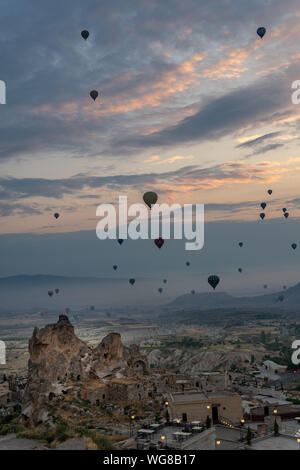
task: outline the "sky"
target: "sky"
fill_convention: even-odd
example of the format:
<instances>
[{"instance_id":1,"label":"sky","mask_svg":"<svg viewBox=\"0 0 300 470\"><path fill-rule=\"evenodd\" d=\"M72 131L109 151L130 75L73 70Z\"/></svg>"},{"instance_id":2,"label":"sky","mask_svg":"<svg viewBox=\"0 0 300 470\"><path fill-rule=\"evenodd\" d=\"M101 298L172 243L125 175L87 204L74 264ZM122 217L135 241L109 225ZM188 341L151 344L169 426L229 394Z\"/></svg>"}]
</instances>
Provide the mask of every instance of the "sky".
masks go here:
<instances>
[{"instance_id":1,"label":"sky","mask_svg":"<svg viewBox=\"0 0 300 470\"><path fill-rule=\"evenodd\" d=\"M145 191L157 191L159 202L205 204L205 222L219 231L219 223L224 223L235 241L237 224L241 231L254 230L255 250L261 245L260 235L255 230L259 225L260 202L267 202L266 219L270 229L288 223L287 243L298 242L300 207L299 184L300 159L299 144L300 105L291 103L292 81L300 79L300 6L298 0L184 0L153 0L71 1L3 0L0 20L1 66L0 79L6 82L8 103L0 106L0 234L0 253L4 254L1 276L34 271L53 272L55 268L48 235L61 242L61 262L67 262L65 248L73 234L95 233L97 221L96 208L101 203L116 203L120 195L127 195L130 203L141 202ZM17 252L28 253L32 261L36 255L34 247L27 242L32 234L44 243L44 264L40 267ZM278 260L277 269L294 272L292 264ZM262 267L276 278L272 263L267 259ZM80 269L86 272L95 271L86 259ZM213 251L204 270L217 264ZM93 88L99 91L99 97L95 102L88 95ZM264 38L260 39L256 31L261 25L267 29ZM85 28L91 34L85 42L79 34ZM287 207L291 219L283 219L281 207ZM76 267L72 265L65 274L76 275ZM54 211L62 214L57 221L53 217ZM248 262L255 257L255 251L248 254ZM11 251L6 253L8 235ZM270 187L274 191L271 197L266 193ZM176 269L170 261L168 270ZM137 271L147 275L146 269ZM261 264L257 254L257 267ZM62 242L59 234L65 234Z\"/></svg>"}]
</instances>

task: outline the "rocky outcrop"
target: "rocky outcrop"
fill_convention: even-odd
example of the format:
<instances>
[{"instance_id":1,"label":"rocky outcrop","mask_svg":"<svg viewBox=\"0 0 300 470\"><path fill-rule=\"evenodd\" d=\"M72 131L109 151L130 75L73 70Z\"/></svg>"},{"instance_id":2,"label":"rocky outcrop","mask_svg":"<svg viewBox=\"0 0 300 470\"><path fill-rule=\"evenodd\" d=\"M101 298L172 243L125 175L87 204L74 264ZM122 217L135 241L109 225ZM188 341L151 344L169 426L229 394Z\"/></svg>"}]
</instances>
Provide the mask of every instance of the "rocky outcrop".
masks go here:
<instances>
[{"instance_id":1,"label":"rocky outcrop","mask_svg":"<svg viewBox=\"0 0 300 470\"><path fill-rule=\"evenodd\" d=\"M29 424L36 424L47 421L46 403L66 390L70 381L82 382L89 379L98 379L99 383L108 381L112 378L118 378L130 376L134 374L147 374L147 361L140 353L138 347L127 348L123 346L120 334L116 333L109 333L95 349L91 348L74 334L74 328L66 315L61 314L57 323L48 325L42 329L35 328L29 343L30 358L28 364L28 380L24 395L22 414Z\"/></svg>"}]
</instances>

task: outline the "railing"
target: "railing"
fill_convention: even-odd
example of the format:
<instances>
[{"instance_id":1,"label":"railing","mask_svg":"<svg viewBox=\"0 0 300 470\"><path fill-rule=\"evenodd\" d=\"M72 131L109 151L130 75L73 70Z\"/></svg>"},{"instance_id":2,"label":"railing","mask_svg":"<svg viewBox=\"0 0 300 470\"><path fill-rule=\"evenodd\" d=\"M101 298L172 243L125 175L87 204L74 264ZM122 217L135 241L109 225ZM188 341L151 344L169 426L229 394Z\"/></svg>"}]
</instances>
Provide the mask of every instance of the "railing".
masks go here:
<instances>
[{"instance_id":1,"label":"railing","mask_svg":"<svg viewBox=\"0 0 300 470\"><path fill-rule=\"evenodd\" d=\"M227 427L233 428L236 427L232 421L231 421L227 418L225 418L221 416L219 416L218 419L219 424L223 425Z\"/></svg>"}]
</instances>

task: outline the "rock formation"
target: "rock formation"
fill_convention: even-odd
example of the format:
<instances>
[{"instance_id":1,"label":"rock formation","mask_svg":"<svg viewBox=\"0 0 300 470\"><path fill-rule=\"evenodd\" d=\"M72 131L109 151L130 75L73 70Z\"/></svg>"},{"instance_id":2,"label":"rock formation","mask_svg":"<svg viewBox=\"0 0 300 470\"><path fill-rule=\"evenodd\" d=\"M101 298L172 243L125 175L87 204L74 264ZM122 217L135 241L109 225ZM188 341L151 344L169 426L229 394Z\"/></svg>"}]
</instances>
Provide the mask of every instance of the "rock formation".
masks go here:
<instances>
[{"instance_id":1,"label":"rock formation","mask_svg":"<svg viewBox=\"0 0 300 470\"><path fill-rule=\"evenodd\" d=\"M35 328L32 337L29 341L29 348L30 358L28 364L28 380L24 395L22 413L28 424L36 424L47 421L47 414L45 404L53 397L62 393L67 388L70 381L81 383L90 379L96 379L103 383L112 378L130 377L134 374L147 374L147 360L140 354L138 346L128 348L123 346L120 334L116 333L111 333L106 336L97 347L93 349L87 345L75 335L74 328L66 315L60 315L58 323L48 325L41 329Z\"/></svg>"}]
</instances>

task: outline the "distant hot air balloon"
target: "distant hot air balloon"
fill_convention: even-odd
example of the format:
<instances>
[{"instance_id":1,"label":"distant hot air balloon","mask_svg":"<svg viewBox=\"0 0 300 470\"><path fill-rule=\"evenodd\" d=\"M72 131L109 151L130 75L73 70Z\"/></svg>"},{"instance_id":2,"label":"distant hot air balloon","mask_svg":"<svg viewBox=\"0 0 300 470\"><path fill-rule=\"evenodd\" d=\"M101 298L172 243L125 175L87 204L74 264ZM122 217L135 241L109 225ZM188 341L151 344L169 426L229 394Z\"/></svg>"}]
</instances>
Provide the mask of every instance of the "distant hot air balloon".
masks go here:
<instances>
[{"instance_id":1,"label":"distant hot air balloon","mask_svg":"<svg viewBox=\"0 0 300 470\"><path fill-rule=\"evenodd\" d=\"M134 278L130 278L132 279L129 279L129 283L132 285L136 284L135 283L135 279Z\"/></svg>"},{"instance_id":2,"label":"distant hot air balloon","mask_svg":"<svg viewBox=\"0 0 300 470\"><path fill-rule=\"evenodd\" d=\"M216 275L210 275L208 278L208 282L213 289L215 290L215 289L219 283L220 281L219 277Z\"/></svg>"},{"instance_id":3,"label":"distant hot air balloon","mask_svg":"<svg viewBox=\"0 0 300 470\"><path fill-rule=\"evenodd\" d=\"M117 240L120 245L123 245L121 244L125 241L123 239L119 239Z\"/></svg>"},{"instance_id":4,"label":"distant hot air balloon","mask_svg":"<svg viewBox=\"0 0 300 470\"><path fill-rule=\"evenodd\" d=\"M257 32L258 36L262 39L264 36L266 32L266 28L264 27L259 27L257 30Z\"/></svg>"},{"instance_id":5,"label":"distant hot air balloon","mask_svg":"<svg viewBox=\"0 0 300 470\"><path fill-rule=\"evenodd\" d=\"M263 220L265 217L265 213L260 213L260 218Z\"/></svg>"},{"instance_id":6,"label":"distant hot air balloon","mask_svg":"<svg viewBox=\"0 0 300 470\"><path fill-rule=\"evenodd\" d=\"M190 266L190 262L188 260L186 263L186 266Z\"/></svg>"},{"instance_id":7,"label":"distant hot air balloon","mask_svg":"<svg viewBox=\"0 0 300 470\"><path fill-rule=\"evenodd\" d=\"M60 289L59 288L55 288L55 292L57 295L60 291Z\"/></svg>"},{"instance_id":8,"label":"distant hot air balloon","mask_svg":"<svg viewBox=\"0 0 300 470\"><path fill-rule=\"evenodd\" d=\"M118 267L117 265L113 265L113 269L116 271Z\"/></svg>"},{"instance_id":9,"label":"distant hot air balloon","mask_svg":"<svg viewBox=\"0 0 300 470\"><path fill-rule=\"evenodd\" d=\"M58 213L54 213L54 216L57 220L59 218L60 214Z\"/></svg>"},{"instance_id":10,"label":"distant hot air balloon","mask_svg":"<svg viewBox=\"0 0 300 470\"><path fill-rule=\"evenodd\" d=\"M163 289L162 288L158 288L158 292L161 293L163 292Z\"/></svg>"},{"instance_id":11,"label":"distant hot air balloon","mask_svg":"<svg viewBox=\"0 0 300 470\"><path fill-rule=\"evenodd\" d=\"M191 290L191 294L194 295L195 294L195 290Z\"/></svg>"},{"instance_id":12,"label":"distant hot air balloon","mask_svg":"<svg viewBox=\"0 0 300 470\"><path fill-rule=\"evenodd\" d=\"M294 244L291 244L291 247L295 250L297 248L297 244L296 243L292 243Z\"/></svg>"},{"instance_id":13,"label":"distant hot air balloon","mask_svg":"<svg viewBox=\"0 0 300 470\"><path fill-rule=\"evenodd\" d=\"M286 290L287 288L287 286L285 284L283 287L283 290Z\"/></svg>"},{"instance_id":14,"label":"distant hot air balloon","mask_svg":"<svg viewBox=\"0 0 300 470\"><path fill-rule=\"evenodd\" d=\"M155 204L157 204L156 203L158 199L158 195L154 192L147 192L143 195L143 199L144 201L148 206L151 210L151 206Z\"/></svg>"},{"instance_id":15,"label":"distant hot air balloon","mask_svg":"<svg viewBox=\"0 0 300 470\"><path fill-rule=\"evenodd\" d=\"M53 296L54 292L51 290L48 291L48 296L51 297Z\"/></svg>"},{"instance_id":16,"label":"distant hot air balloon","mask_svg":"<svg viewBox=\"0 0 300 470\"><path fill-rule=\"evenodd\" d=\"M95 101L97 99L98 95L99 94L97 90L92 90L90 93L91 98Z\"/></svg>"},{"instance_id":17,"label":"distant hot air balloon","mask_svg":"<svg viewBox=\"0 0 300 470\"><path fill-rule=\"evenodd\" d=\"M284 216L286 219L289 217L289 213L287 212L286 213L285 211Z\"/></svg>"},{"instance_id":18,"label":"distant hot air balloon","mask_svg":"<svg viewBox=\"0 0 300 470\"><path fill-rule=\"evenodd\" d=\"M89 31L85 30L84 30L82 32L81 30L81 35L83 39L87 40L87 39L89 36Z\"/></svg>"},{"instance_id":19,"label":"distant hot air balloon","mask_svg":"<svg viewBox=\"0 0 300 470\"><path fill-rule=\"evenodd\" d=\"M272 190L270 189L267 191L270 196L272 194Z\"/></svg>"},{"instance_id":20,"label":"distant hot air balloon","mask_svg":"<svg viewBox=\"0 0 300 470\"><path fill-rule=\"evenodd\" d=\"M243 247L243 242L240 242L238 243L239 247Z\"/></svg>"},{"instance_id":21,"label":"distant hot air balloon","mask_svg":"<svg viewBox=\"0 0 300 470\"><path fill-rule=\"evenodd\" d=\"M268 287L267 283L266 285L265 283L264 288L267 289Z\"/></svg>"},{"instance_id":22,"label":"distant hot air balloon","mask_svg":"<svg viewBox=\"0 0 300 470\"><path fill-rule=\"evenodd\" d=\"M263 202L261 204L262 209L264 210L266 206L266 204L267 203Z\"/></svg>"},{"instance_id":23,"label":"distant hot air balloon","mask_svg":"<svg viewBox=\"0 0 300 470\"><path fill-rule=\"evenodd\" d=\"M160 247L162 247L164 243L164 239L163 239L160 237L156 239L155 240L154 242L156 246L160 249L162 248Z\"/></svg>"},{"instance_id":24,"label":"distant hot air balloon","mask_svg":"<svg viewBox=\"0 0 300 470\"><path fill-rule=\"evenodd\" d=\"M243 272L242 268L238 268L238 270L241 274L242 270Z\"/></svg>"},{"instance_id":25,"label":"distant hot air balloon","mask_svg":"<svg viewBox=\"0 0 300 470\"><path fill-rule=\"evenodd\" d=\"M164 279L163 282L165 285L167 283L167 279Z\"/></svg>"}]
</instances>

